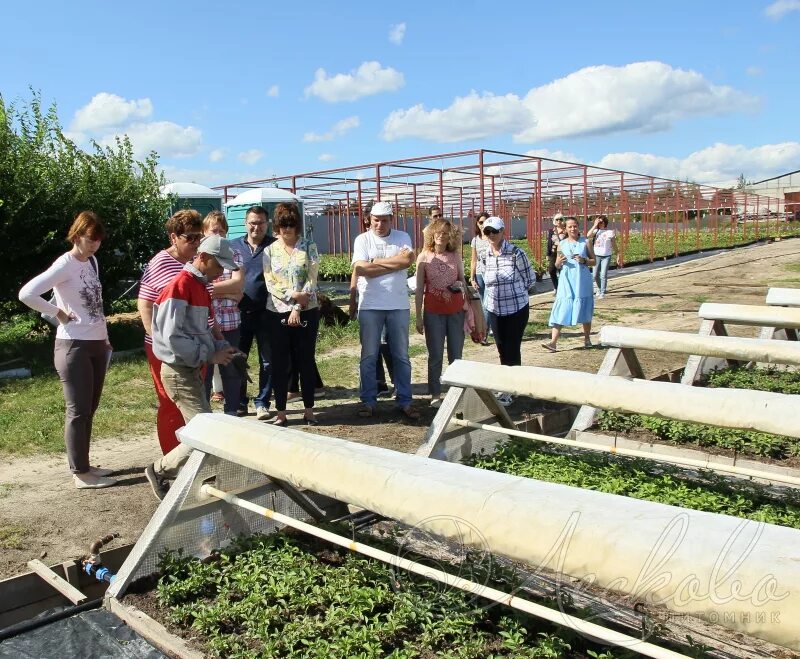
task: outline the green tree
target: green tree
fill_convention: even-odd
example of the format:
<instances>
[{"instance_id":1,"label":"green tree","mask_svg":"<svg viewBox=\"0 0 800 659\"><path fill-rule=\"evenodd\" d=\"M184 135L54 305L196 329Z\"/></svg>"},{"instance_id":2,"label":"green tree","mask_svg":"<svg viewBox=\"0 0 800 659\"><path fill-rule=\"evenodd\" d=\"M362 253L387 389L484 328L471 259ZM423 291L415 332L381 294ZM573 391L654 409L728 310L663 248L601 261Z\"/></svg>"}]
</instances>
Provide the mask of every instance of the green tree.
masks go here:
<instances>
[{"instance_id":1,"label":"green tree","mask_svg":"<svg viewBox=\"0 0 800 659\"><path fill-rule=\"evenodd\" d=\"M31 100L7 104L0 94L0 242L4 245L0 273L6 285L0 288L0 305L6 314L20 309L15 302L17 293L23 283L46 268L70 246L64 241L68 228L80 210L94 210L107 226L108 236L98 254L106 301L110 301L124 280L139 278L144 263L166 243L163 224L169 209L169 200L161 197L158 189L164 182L162 174L157 171L158 156L153 152L143 161L135 161L131 144L127 137L117 140L115 145L103 147L94 142L90 151L84 151L63 134L55 104L43 110L40 93L32 92Z\"/></svg>"}]
</instances>

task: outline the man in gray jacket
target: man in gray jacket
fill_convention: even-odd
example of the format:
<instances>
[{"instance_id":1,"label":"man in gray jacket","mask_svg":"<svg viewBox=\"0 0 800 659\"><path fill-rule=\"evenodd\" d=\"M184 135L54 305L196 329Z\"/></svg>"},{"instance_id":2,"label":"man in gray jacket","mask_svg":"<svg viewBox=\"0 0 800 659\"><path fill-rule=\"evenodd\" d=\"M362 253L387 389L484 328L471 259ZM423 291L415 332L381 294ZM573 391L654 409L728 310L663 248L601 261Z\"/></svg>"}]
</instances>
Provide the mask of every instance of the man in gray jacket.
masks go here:
<instances>
[{"instance_id":1,"label":"man in gray jacket","mask_svg":"<svg viewBox=\"0 0 800 659\"><path fill-rule=\"evenodd\" d=\"M206 285L222 274L223 269L238 270L228 241L212 234L201 242L195 257L162 291L154 304L151 331L154 353L162 363L160 378L165 390L181 412L186 423L198 413L211 411L205 391L202 375L203 368L208 364L228 365L239 351L228 344L213 326L213 306ZM145 475L157 497L162 500L166 492L165 480L175 478L192 451L190 447L180 444L145 470Z\"/></svg>"}]
</instances>

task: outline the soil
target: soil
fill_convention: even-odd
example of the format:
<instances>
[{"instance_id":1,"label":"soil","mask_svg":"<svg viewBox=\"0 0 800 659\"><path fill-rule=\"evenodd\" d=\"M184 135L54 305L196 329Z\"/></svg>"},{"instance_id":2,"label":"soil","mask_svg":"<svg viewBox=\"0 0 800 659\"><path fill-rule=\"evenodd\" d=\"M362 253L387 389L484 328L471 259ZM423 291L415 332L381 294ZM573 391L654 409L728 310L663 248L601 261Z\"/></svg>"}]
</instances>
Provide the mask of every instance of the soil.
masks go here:
<instances>
[{"instance_id":1,"label":"soil","mask_svg":"<svg viewBox=\"0 0 800 659\"><path fill-rule=\"evenodd\" d=\"M24 572L28 560L41 557L48 565L87 554L89 543L110 532L121 534L114 546L134 542L159 505L143 476L143 468L159 455L155 432L145 436L94 438L91 463L116 469L117 486L97 491L74 489L63 456L40 456L5 459L0 470L0 579ZM625 269L611 279L606 299L597 301L593 337L603 324L611 324L693 332L700 326L696 311L703 301L763 304L768 286L777 285L794 275L785 266L798 263L800 240L785 240L704 256L682 263L659 262L658 267L631 272ZM436 411L425 404L426 363L424 354L413 358L414 393L423 414L418 422L407 421L393 407L392 401L381 402L374 419L356 418L357 390L331 386L329 398L317 402L320 425L312 431L401 451L413 452L422 442ZM604 356L603 349L584 349L582 335L574 328L563 333L558 352L551 354L539 345L550 337L545 327L552 301L552 292L531 297L531 321L543 329L523 342L523 364L596 372ZM639 356L647 377L655 377L685 365L685 356L642 351ZM464 359L497 363L496 348L470 344L464 350ZM508 410L513 419L521 419L537 409L531 400L518 399ZM298 404L290 402L290 424L303 414ZM744 336L756 336L756 329L741 327L732 332ZM411 342L420 343L423 339L415 335Z\"/></svg>"}]
</instances>

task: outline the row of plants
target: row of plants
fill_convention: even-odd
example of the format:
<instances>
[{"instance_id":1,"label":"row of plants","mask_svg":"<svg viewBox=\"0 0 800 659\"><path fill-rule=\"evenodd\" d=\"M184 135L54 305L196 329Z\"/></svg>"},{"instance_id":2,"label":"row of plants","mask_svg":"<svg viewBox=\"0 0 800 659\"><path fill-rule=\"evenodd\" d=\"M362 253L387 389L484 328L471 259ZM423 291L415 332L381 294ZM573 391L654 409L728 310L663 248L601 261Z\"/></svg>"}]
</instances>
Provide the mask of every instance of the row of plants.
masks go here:
<instances>
[{"instance_id":1,"label":"row of plants","mask_svg":"<svg viewBox=\"0 0 800 659\"><path fill-rule=\"evenodd\" d=\"M735 516L800 529L800 494L788 491L779 499L775 499L759 485L745 480L728 479L709 472L693 474L672 466L645 460L592 452L574 452L556 447L543 446L524 440L515 439L502 445L492 455L474 455L466 462L472 466L525 477L702 511Z\"/></svg>"},{"instance_id":2,"label":"row of plants","mask_svg":"<svg viewBox=\"0 0 800 659\"><path fill-rule=\"evenodd\" d=\"M617 433L645 432L660 440L682 445L692 445L725 449L748 455L777 459L784 459L800 456L800 439L760 432L724 428L636 414L622 414L603 410L598 417L596 426L603 431ZM763 369L734 366L709 373L702 383L710 387L743 389L792 394L800 394L800 372L771 368Z\"/></svg>"},{"instance_id":3,"label":"row of plants","mask_svg":"<svg viewBox=\"0 0 800 659\"><path fill-rule=\"evenodd\" d=\"M718 248L728 248L753 242L756 238L754 228L737 226L732 233L727 227L715 231L710 228L704 228L697 232L693 229L686 232L679 230L677 237L677 252L682 254ZM650 236L644 236L638 232L632 231L629 235L624 251L624 262L630 264L649 261L651 257L650 249L651 241L653 248L653 259L661 259L674 256L676 249L676 241L674 232L661 230ZM323 281L348 281L351 273L350 261L346 255L325 254L321 256L320 277ZM535 271L541 274L547 269L547 259L537 260L533 255L526 239L511 241L526 252ZM784 237L800 235L800 224L783 224L780 228L780 235ZM771 223L768 227L760 227L759 239L776 236L775 224ZM465 272L469 272L471 257L471 247L467 243L463 248L463 258L465 266ZM545 237L542 237L542 254L546 253ZM413 265L409 274L414 272Z\"/></svg>"},{"instance_id":4,"label":"row of plants","mask_svg":"<svg viewBox=\"0 0 800 659\"><path fill-rule=\"evenodd\" d=\"M450 658L536 658L591 657L601 659L632 656L631 652L604 650L564 628L555 627L507 607L489 604L456 588L446 588L430 580L397 571L379 562L321 544L307 537L283 532L237 539L229 548L202 562L173 552L162 554L159 569L162 575L155 590L158 610L174 631L195 641L208 656L238 658L263 657L297 657L327 659L331 657ZM470 578L505 589L516 589L520 584L517 575L494 562L467 558ZM370 537L369 541L397 552L397 547Z\"/></svg>"}]
</instances>

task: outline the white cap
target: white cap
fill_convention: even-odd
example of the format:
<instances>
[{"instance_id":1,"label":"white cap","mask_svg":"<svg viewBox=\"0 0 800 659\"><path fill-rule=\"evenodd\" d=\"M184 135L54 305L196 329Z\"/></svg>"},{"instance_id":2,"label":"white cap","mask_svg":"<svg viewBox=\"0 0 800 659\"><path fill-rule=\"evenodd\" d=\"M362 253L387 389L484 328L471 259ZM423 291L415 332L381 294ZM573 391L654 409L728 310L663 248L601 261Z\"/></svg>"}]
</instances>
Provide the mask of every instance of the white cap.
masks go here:
<instances>
[{"instance_id":1,"label":"white cap","mask_svg":"<svg viewBox=\"0 0 800 659\"><path fill-rule=\"evenodd\" d=\"M503 220L496 216L492 216L484 221L483 227L484 231L487 228L492 228L498 231L498 232L504 230L505 226Z\"/></svg>"},{"instance_id":2,"label":"white cap","mask_svg":"<svg viewBox=\"0 0 800 659\"><path fill-rule=\"evenodd\" d=\"M563 217L562 213L558 212L553 216L552 220L555 221L553 222L563 219Z\"/></svg>"},{"instance_id":3,"label":"white cap","mask_svg":"<svg viewBox=\"0 0 800 659\"><path fill-rule=\"evenodd\" d=\"M375 202L370 211L370 215L378 217L381 216L389 216L393 215L393 208L391 202L380 201Z\"/></svg>"}]
</instances>

